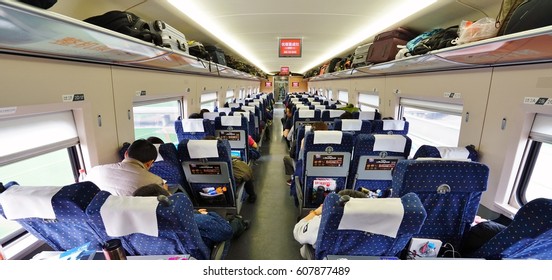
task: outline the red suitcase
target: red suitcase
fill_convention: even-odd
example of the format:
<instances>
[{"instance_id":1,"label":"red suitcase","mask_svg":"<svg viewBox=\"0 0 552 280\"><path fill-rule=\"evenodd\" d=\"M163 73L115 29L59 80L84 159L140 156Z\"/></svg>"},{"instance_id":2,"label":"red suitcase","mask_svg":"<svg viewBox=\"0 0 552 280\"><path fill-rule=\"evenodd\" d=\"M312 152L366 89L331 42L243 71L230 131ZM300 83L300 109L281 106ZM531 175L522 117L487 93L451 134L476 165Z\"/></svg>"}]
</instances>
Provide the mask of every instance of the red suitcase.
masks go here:
<instances>
[{"instance_id":1,"label":"red suitcase","mask_svg":"<svg viewBox=\"0 0 552 280\"><path fill-rule=\"evenodd\" d=\"M373 43L370 47L368 52L368 56L367 61L373 63L379 63L389 61L394 59L399 50L396 45L406 45L406 43L417 36L416 34L410 31L403 28L399 28L394 30L381 33L376 36Z\"/></svg>"}]
</instances>

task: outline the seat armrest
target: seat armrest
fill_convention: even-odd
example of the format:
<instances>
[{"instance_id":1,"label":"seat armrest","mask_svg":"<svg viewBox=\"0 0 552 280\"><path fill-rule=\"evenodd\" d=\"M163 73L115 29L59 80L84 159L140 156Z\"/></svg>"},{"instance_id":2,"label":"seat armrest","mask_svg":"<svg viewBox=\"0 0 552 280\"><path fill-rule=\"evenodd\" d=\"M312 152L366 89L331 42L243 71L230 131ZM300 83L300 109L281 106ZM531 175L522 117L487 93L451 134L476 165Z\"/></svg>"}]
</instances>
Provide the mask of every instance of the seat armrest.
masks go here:
<instances>
[{"instance_id":1,"label":"seat armrest","mask_svg":"<svg viewBox=\"0 0 552 280\"><path fill-rule=\"evenodd\" d=\"M215 244L211 251L210 260L221 260L225 257L226 249L229 244L225 244L229 241L225 241Z\"/></svg>"}]
</instances>

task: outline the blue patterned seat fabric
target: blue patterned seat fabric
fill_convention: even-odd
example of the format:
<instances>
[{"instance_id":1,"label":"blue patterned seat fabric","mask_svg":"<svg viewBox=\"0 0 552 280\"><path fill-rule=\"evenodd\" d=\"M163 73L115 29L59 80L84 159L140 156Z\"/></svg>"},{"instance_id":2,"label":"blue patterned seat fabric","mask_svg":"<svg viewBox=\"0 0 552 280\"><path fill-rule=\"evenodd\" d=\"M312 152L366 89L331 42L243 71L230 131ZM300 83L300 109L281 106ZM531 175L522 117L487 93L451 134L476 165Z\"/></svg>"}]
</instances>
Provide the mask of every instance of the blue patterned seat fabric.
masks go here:
<instances>
[{"instance_id":1,"label":"blue patterned seat fabric","mask_svg":"<svg viewBox=\"0 0 552 280\"><path fill-rule=\"evenodd\" d=\"M202 139L206 136L213 136L215 135L215 131L214 126L209 119L204 119L202 120L203 124L203 132L185 132L183 128L182 122L190 121L188 120L180 120L180 119L175 121L175 129L177 136L179 142L180 142L185 139L194 139L198 140Z\"/></svg>"},{"instance_id":2,"label":"blue patterned seat fabric","mask_svg":"<svg viewBox=\"0 0 552 280\"><path fill-rule=\"evenodd\" d=\"M247 123L249 135L251 135L254 139L254 140L258 141L259 136L256 131L254 118L256 117L254 115L252 111L246 112L240 112L234 111L229 114L231 116L235 115L240 114L246 117L247 119Z\"/></svg>"},{"instance_id":3,"label":"blue patterned seat fabric","mask_svg":"<svg viewBox=\"0 0 552 280\"><path fill-rule=\"evenodd\" d=\"M102 207L107 199L112 195L108 192L100 191L92 201L86 211L87 216L96 230L101 234L103 239L107 240L115 238L120 239L124 248L129 255L170 255L189 254L195 258L200 259L210 259L210 248L207 248L202 239L198 228L193 216L193 207L191 202L185 194L179 193L173 195L168 198L172 203L168 207L160 203L157 205L156 212L158 231L158 236L152 236L142 233L133 233L122 236L108 236L102 217L101 212ZM143 197L124 197L127 199L143 199ZM117 211L109 211L114 215Z\"/></svg>"},{"instance_id":4,"label":"blue patterned seat fabric","mask_svg":"<svg viewBox=\"0 0 552 280\"><path fill-rule=\"evenodd\" d=\"M348 188L359 190L363 188L373 191L381 190L384 194L391 189L392 180L391 175L392 169L388 171L389 173L389 178L385 178L381 177L377 178L372 178L369 174L370 171L365 170L365 163L371 159L375 161L382 160L403 160L408 158L411 148L411 140L408 136L402 135L389 135L389 137L398 138L405 138L406 143L402 152L391 151L374 151L375 137L374 135L359 134L355 139L353 155L349 175ZM384 152L385 158L381 158L382 152ZM381 171L375 171L381 173Z\"/></svg>"},{"instance_id":5,"label":"blue patterned seat fabric","mask_svg":"<svg viewBox=\"0 0 552 280\"><path fill-rule=\"evenodd\" d=\"M89 249L101 250L101 245L103 242L99 235L88 222L85 212L85 210L96 194L100 191L98 187L91 182L82 182L60 187L59 191L52 197L52 205L56 219L54 220L46 220L42 218L24 218L16 220L22 227L41 240L46 242L53 250L60 251L65 251L83 245L90 241ZM41 187L22 186L30 190ZM5 217L4 212L0 204L0 214Z\"/></svg>"},{"instance_id":6,"label":"blue patterned seat fabric","mask_svg":"<svg viewBox=\"0 0 552 280\"><path fill-rule=\"evenodd\" d=\"M149 171L157 175L166 180L168 185L179 184L183 188L190 197L192 197L191 189L187 181L183 170L182 165L178 158L178 154L176 146L172 143L166 143L160 145L158 150L163 160L159 161L156 161ZM192 199L193 203L195 201Z\"/></svg>"},{"instance_id":7,"label":"blue patterned seat fabric","mask_svg":"<svg viewBox=\"0 0 552 280\"><path fill-rule=\"evenodd\" d=\"M531 201L520 208L509 226L496 235L470 256L471 257L491 259L535 259L552 260L552 199L539 198Z\"/></svg>"},{"instance_id":8,"label":"blue patterned seat fabric","mask_svg":"<svg viewBox=\"0 0 552 280\"><path fill-rule=\"evenodd\" d=\"M222 173L228 174L228 178L225 178L226 182L214 181L203 177L202 180L198 181L188 176L187 178L192 194L199 207L236 207L237 188L232 169L232 161L230 152L231 150L229 142L226 140L217 140L218 157L200 158L202 159L191 158L188 148L188 144L190 140L184 140L178 144L178 155L184 171L187 174L191 172L187 166L189 164L209 164L221 166L227 165L227 171L221 170ZM225 187L227 190L221 198L213 201L199 195L203 188L210 188Z\"/></svg>"},{"instance_id":9,"label":"blue patterned seat fabric","mask_svg":"<svg viewBox=\"0 0 552 280\"><path fill-rule=\"evenodd\" d=\"M416 193L422 202L427 212L427 218L420 232L413 237L440 239L444 244L449 243L456 248L461 248L463 238L474 219L478 209L482 193L487 189L487 184L489 169L486 165L475 162L439 160L404 160L397 163L393 176L392 182L393 196L398 197L410 192Z\"/></svg>"},{"instance_id":10,"label":"blue patterned seat fabric","mask_svg":"<svg viewBox=\"0 0 552 280\"><path fill-rule=\"evenodd\" d=\"M414 153L413 159L424 158L441 158L441 155L437 147L429 145L423 145L418 148L418 149L415 154ZM469 145L465 147L469 153L468 157L471 161L475 161L477 162L479 160L478 155L478 153L473 145Z\"/></svg>"},{"instance_id":11,"label":"blue patterned seat fabric","mask_svg":"<svg viewBox=\"0 0 552 280\"><path fill-rule=\"evenodd\" d=\"M312 132L306 132L305 137L302 159L301 164L304 166L296 168L302 170L301 181L302 185L301 187L303 195L303 207L308 208L317 208L323 201L328 192L322 191L314 191L314 181L322 179L330 179L335 181L336 185L335 193L346 188L353 147L353 135L348 132L342 132L341 142L334 144L314 144L315 134L328 132L330 131L316 131ZM332 157L336 155L344 160L337 166L314 166L313 163L316 157Z\"/></svg>"},{"instance_id":12,"label":"blue patterned seat fabric","mask_svg":"<svg viewBox=\"0 0 552 280\"><path fill-rule=\"evenodd\" d=\"M395 238L379 234L371 233L358 230L338 230L344 212L344 208L339 202L340 196L334 193L327 196L323 206L321 222L318 234L315 255L316 259L323 259L328 255L374 256L398 256L408 243L414 234L418 233L426 217L426 212L422 204L417 195L413 193L409 193L400 198L404 209L404 215L396 236Z\"/></svg>"}]
</instances>

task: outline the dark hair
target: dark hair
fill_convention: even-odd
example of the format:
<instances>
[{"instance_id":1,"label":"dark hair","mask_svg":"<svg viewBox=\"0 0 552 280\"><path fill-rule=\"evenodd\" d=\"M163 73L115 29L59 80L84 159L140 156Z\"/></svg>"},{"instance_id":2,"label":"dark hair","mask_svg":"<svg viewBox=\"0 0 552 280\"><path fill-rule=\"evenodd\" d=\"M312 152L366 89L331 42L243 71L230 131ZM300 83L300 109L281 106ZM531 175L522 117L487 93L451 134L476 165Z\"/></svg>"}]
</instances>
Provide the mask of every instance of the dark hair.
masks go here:
<instances>
[{"instance_id":1,"label":"dark hair","mask_svg":"<svg viewBox=\"0 0 552 280\"><path fill-rule=\"evenodd\" d=\"M150 142L144 139L138 139L129 146L127 150L128 157L132 158L139 161L143 163L153 160L157 159L158 153L156 147Z\"/></svg>"},{"instance_id":2,"label":"dark hair","mask_svg":"<svg viewBox=\"0 0 552 280\"><path fill-rule=\"evenodd\" d=\"M343 114L341 114L339 118L342 119L354 119L353 114L350 112L345 111Z\"/></svg>"},{"instance_id":3,"label":"dark hair","mask_svg":"<svg viewBox=\"0 0 552 280\"><path fill-rule=\"evenodd\" d=\"M150 185L146 185L139 188L134 191L133 196L147 197L152 196L156 196L154 197L161 195L170 196L170 193L159 185L157 184L148 184Z\"/></svg>"},{"instance_id":4,"label":"dark hair","mask_svg":"<svg viewBox=\"0 0 552 280\"><path fill-rule=\"evenodd\" d=\"M338 192L338 195L342 196L347 195L350 197L355 198L367 198L368 196L364 193L363 192L351 189L345 189Z\"/></svg>"},{"instance_id":5,"label":"dark hair","mask_svg":"<svg viewBox=\"0 0 552 280\"><path fill-rule=\"evenodd\" d=\"M206 112L210 112L210 110L206 109L201 109L199 114L201 117L202 119L204 114Z\"/></svg>"},{"instance_id":6,"label":"dark hair","mask_svg":"<svg viewBox=\"0 0 552 280\"><path fill-rule=\"evenodd\" d=\"M152 136L146 139L147 141L153 144L164 144L164 141L158 137Z\"/></svg>"},{"instance_id":7,"label":"dark hair","mask_svg":"<svg viewBox=\"0 0 552 280\"><path fill-rule=\"evenodd\" d=\"M198 113L193 113L187 118L192 119L202 119L202 116Z\"/></svg>"}]
</instances>

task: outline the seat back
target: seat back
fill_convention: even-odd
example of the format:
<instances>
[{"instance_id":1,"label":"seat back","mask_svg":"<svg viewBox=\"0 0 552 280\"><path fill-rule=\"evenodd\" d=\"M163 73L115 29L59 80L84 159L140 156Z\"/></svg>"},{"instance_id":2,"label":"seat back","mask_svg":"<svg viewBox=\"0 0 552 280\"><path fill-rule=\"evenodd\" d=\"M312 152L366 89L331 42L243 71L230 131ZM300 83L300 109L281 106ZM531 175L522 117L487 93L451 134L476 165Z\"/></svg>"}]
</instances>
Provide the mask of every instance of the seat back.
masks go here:
<instances>
[{"instance_id":1,"label":"seat back","mask_svg":"<svg viewBox=\"0 0 552 280\"><path fill-rule=\"evenodd\" d=\"M328 193L337 192L345 188L347 181L353 146L353 136L351 133L338 131L310 131L305 134L304 148L302 157L303 171L302 179L303 207L308 208L316 208L321 204Z\"/></svg>"},{"instance_id":2,"label":"seat back","mask_svg":"<svg viewBox=\"0 0 552 280\"><path fill-rule=\"evenodd\" d=\"M330 123L333 123L335 119L339 119L339 117L346 111L334 109L327 109L323 111L322 110L321 116L322 114L322 121Z\"/></svg>"},{"instance_id":3,"label":"seat back","mask_svg":"<svg viewBox=\"0 0 552 280\"><path fill-rule=\"evenodd\" d=\"M408 243L414 234L418 233L426 217L426 212L419 198L413 193L409 193L399 198L383 198L379 199L361 198L351 198L347 202L342 200L338 194L329 194L324 201L320 226L317 238L315 254L316 259L323 259L328 255L377 256L398 256Z\"/></svg>"},{"instance_id":4,"label":"seat back","mask_svg":"<svg viewBox=\"0 0 552 280\"><path fill-rule=\"evenodd\" d=\"M220 116L224 116L227 114L223 112L206 112L204 113L203 114L203 119L207 119L210 120L211 124L214 126L215 120L216 117Z\"/></svg>"},{"instance_id":5,"label":"seat back","mask_svg":"<svg viewBox=\"0 0 552 280\"><path fill-rule=\"evenodd\" d=\"M540 198L530 201L519 209L510 225L496 235L475 252L470 257L492 259L539 259L548 260L552 259L552 219L549 217L552 212L552 199Z\"/></svg>"},{"instance_id":6,"label":"seat back","mask_svg":"<svg viewBox=\"0 0 552 280\"><path fill-rule=\"evenodd\" d=\"M487 184L489 169L486 165L477 162L438 160L405 160L397 162L392 180L393 196L401 196L410 192L417 193L427 212L427 218L420 232L415 237L438 239L444 243L449 243L456 248L460 248L464 236L474 219L478 209L482 193L487 189Z\"/></svg>"},{"instance_id":7,"label":"seat back","mask_svg":"<svg viewBox=\"0 0 552 280\"><path fill-rule=\"evenodd\" d=\"M230 145L227 140L185 140L179 143L178 150L179 158L182 164L183 169L191 189L192 195L199 207L219 207L223 208L234 207L238 207L236 200L237 194L237 188L235 182L232 168L231 151ZM221 192L214 193L209 190L220 188Z\"/></svg>"},{"instance_id":8,"label":"seat back","mask_svg":"<svg viewBox=\"0 0 552 280\"><path fill-rule=\"evenodd\" d=\"M348 188L359 190L363 188L375 192L380 189L382 196L389 196L392 182L392 172L398 161L407 159L410 153L411 147L411 140L408 136L402 135L387 135L361 134L356 136L353 155L350 170L348 183Z\"/></svg>"},{"instance_id":9,"label":"seat back","mask_svg":"<svg viewBox=\"0 0 552 280\"><path fill-rule=\"evenodd\" d=\"M437 147L429 145L421 145L416 152L413 159L424 158L440 158L454 160L465 160L478 161L478 153L473 145L469 145L465 147Z\"/></svg>"},{"instance_id":10,"label":"seat back","mask_svg":"<svg viewBox=\"0 0 552 280\"><path fill-rule=\"evenodd\" d=\"M223 116L215 118L215 135L221 139L229 140L228 141L230 144L232 150L240 152L240 159L245 162L248 162L248 138L249 132L248 125L248 121L246 117L242 115L235 115L231 116Z\"/></svg>"},{"instance_id":11,"label":"seat back","mask_svg":"<svg viewBox=\"0 0 552 280\"><path fill-rule=\"evenodd\" d=\"M154 144L158 150L158 156L154 163L149 170L152 173L157 175L167 181L166 183L171 187L175 186L182 190L186 193L192 198L192 192L184 173L181 162L178 157L177 147L172 143L165 143L163 144ZM193 203L195 201L192 199Z\"/></svg>"},{"instance_id":12,"label":"seat back","mask_svg":"<svg viewBox=\"0 0 552 280\"><path fill-rule=\"evenodd\" d=\"M366 120L371 120L369 121L376 120L381 120L381 113L376 109L373 111L365 111L353 112L353 118L357 119Z\"/></svg>"},{"instance_id":13,"label":"seat back","mask_svg":"<svg viewBox=\"0 0 552 280\"><path fill-rule=\"evenodd\" d=\"M194 212L191 202L185 194L178 193L166 198L168 203L160 203L157 197L146 197L114 196L105 191L100 191L92 201L86 211L88 217L96 231L100 233L105 240L118 238L129 255L169 255L188 254L198 259L209 259L210 249L204 244L193 216Z\"/></svg>"},{"instance_id":14,"label":"seat back","mask_svg":"<svg viewBox=\"0 0 552 280\"><path fill-rule=\"evenodd\" d=\"M254 118L255 118L254 113L250 111L246 112L236 111L234 111L230 113L230 116L236 116L241 115L246 117L247 121L248 132L255 140L258 139L259 135L256 135L255 123Z\"/></svg>"},{"instance_id":15,"label":"seat back","mask_svg":"<svg viewBox=\"0 0 552 280\"><path fill-rule=\"evenodd\" d=\"M64 251L78 247L90 241L90 249L101 250L103 240L100 236L88 222L85 210L96 194L101 190L91 182L82 182L60 187L42 187L13 185L0 194L0 213L8 220L15 220L25 229L39 239L47 243L53 250Z\"/></svg>"},{"instance_id":16,"label":"seat back","mask_svg":"<svg viewBox=\"0 0 552 280\"><path fill-rule=\"evenodd\" d=\"M315 122L321 121L321 117L320 112L321 111L317 110L299 109L294 111L293 116L293 122L295 133L296 131L298 126L303 125L311 124Z\"/></svg>"},{"instance_id":17,"label":"seat back","mask_svg":"<svg viewBox=\"0 0 552 280\"><path fill-rule=\"evenodd\" d=\"M192 119L180 120L180 119L175 121L175 129L179 143L180 142L185 139L202 139L206 136L210 135L211 136L215 136L214 127L209 119Z\"/></svg>"},{"instance_id":18,"label":"seat back","mask_svg":"<svg viewBox=\"0 0 552 280\"><path fill-rule=\"evenodd\" d=\"M407 135L408 133L409 126L409 122L402 120L374 120L373 122L373 126L372 130L374 134L394 134Z\"/></svg>"}]
</instances>

